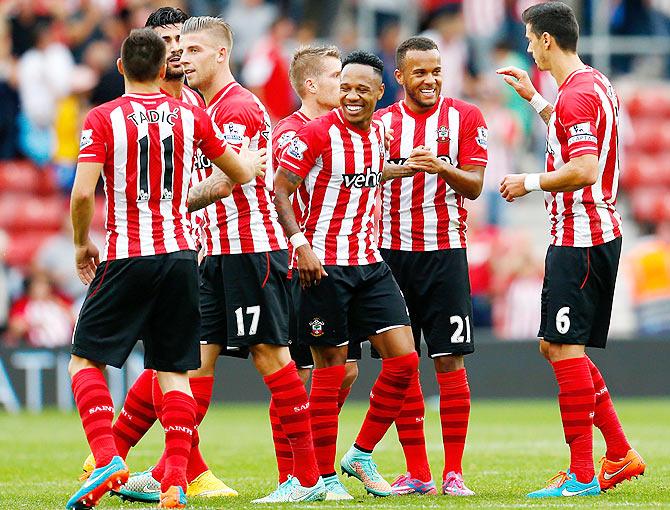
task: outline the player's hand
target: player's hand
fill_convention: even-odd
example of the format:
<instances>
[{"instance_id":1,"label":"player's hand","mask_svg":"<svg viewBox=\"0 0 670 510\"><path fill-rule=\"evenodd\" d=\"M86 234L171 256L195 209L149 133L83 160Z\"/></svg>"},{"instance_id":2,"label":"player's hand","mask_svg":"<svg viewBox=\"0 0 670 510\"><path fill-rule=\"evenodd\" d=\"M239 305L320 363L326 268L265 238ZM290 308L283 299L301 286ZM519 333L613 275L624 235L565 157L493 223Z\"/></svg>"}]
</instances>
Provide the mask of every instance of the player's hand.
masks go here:
<instances>
[{"instance_id":1,"label":"player's hand","mask_svg":"<svg viewBox=\"0 0 670 510\"><path fill-rule=\"evenodd\" d=\"M393 140L394 140L393 133L393 129L389 128L385 130L384 142L384 146L386 151L390 151L390 145Z\"/></svg>"},{"instance_id":2,"label":"player's hand","mask_svg":"<svg viewBox=\"0 0 670 510\"><path fill-rule=\"evenodd\" d=\"M431 174L436 174L444 170L444 162L437 158L437 156L425 146L418 146L412 150L410 156L404 165L416 171L422 171Z\"/></svg>"},{"instance_id":3,"label":"player's hand","mask_svg":"<svg viewBox=\"0 0 670 510\"><path fill-rule=\"evenodd\" d=\"M528 74L525 70L512 66L508 66L496 70L497 74L502 75L504 81L514 89L520 97L528 101L530 101L537 91L532 83Z\"/></svg>"},{"instance_id":4,"label":"player's hand","mask_svg":"<svg viewBox=\"0 0 670 510\"><path fill-rule=\"evenodd\" d=\"M265 174L265 170L267 163L268 157L266 148L261 149L254 151L249 150L249 145L250 141L248 137L244 137L238 153L241 158L243 158L254 172L255 177L259 177L263 178Z\"/></svg>"},{"instance_id":5,"label":"player's hand","mask_svg":"<svg viewBox=\"0 0 670 510\"><path fill-rule=\"evenodd\" d=\"M85 245L75 246L75 256L76 270L77 274L84 285L89 285L94 278L96 269L99 264L99 251L96 245L89 239L88 239Z\"/></svg>"},{"instance_id":6,"label":"player's hand","mask_svg":"<svg viewBox=\"0 0 670 510\"><path fill-rule=\"evenodd\" d=\"M500 192L503 198L508 202L513 202L516 198L521 197L527 194L524 183L526 174L511 174L505 176L501 182L500 187Z\"/></svg>"},{"instance_id":7,"label":"player's hand","mask_svg":"<svg viewBox=\"0 0 670 510\"><path fill-rule=\"evenodd\" d=\"M309 244L306 244L296 249L297 259L297 268L299 272L302 289L310 287L312 285L319 285L322 277L327 277L328 275Z\"/></svg>"}]
</instances>

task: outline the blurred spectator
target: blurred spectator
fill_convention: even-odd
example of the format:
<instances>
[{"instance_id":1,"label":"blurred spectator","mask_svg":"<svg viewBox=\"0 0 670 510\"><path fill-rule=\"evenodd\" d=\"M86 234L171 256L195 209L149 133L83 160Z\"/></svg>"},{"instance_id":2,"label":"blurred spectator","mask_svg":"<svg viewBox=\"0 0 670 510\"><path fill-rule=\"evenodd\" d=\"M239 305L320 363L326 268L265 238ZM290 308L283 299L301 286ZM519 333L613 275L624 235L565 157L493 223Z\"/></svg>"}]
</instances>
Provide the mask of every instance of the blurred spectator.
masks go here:
<instances>
[{"instance_id":1,"label":"blurred spectator","mask_svg":"<svg viewBox=\"0 0 670 510\"><path fill-rule=\"evenodd\" d=\"M452 7L438 11L437 15L430 21L429 28L422 35L432 39L437 45L441 55L443 76L442 95L448 97L461 98L465 96L468 85L469 74L468 69L468 47L466 42L462 12L458 9L454 11Z\"/></svg>"},{"instance_id":2,"label":"blurred spectator","mask_svg":"<svg viewBox=\"0 0 670 510\"><path fill-rule=\"evenodd\" d=\"M643 334L656 335L670 332L670 221L666 220L655 227L655 233L644 239L632 249L625 261L632 277L632 295L638 330Z\"/></svg>"},{"instance_id":3,"label":"blurred spectator","mask_svg":"<svg viewBox=\"0 0 670 510\"><path fill-rule=\"evenodd\" d=\"M536 338L540 324L541 296L544 268L542 262L536 255L529 235L525 232L507 231L502 237L495 254L491 261L494 269L493 289L494 293L493 308L494 332L499 339L521 339Z\"/></svg>"},{"instance_id":4,"label":"blurred spectator","mask_svg":"<svg viewBox=\"0 0 670 510\"><path fill-rule=\"evenodd\" d=\"M382 27L377 43L377 53L384 63L383 80L385 87L384 95L377 105L378 108L384 108L396 102L401 96L401 87L395 78L394 73L396 68L395 57L396 49L401 42L400 38L401 28L399 22L391 22Z\"/></svg>"},{"instance_id":5,"label":"blurred spectator","mask_svg":"<svg viewBox=\"0 0 670 510\"><path fill-rule=\"evenodd\" d=\"M16 119L18 112L18 96L15 91L16 85L16 78L15 61L11 53L12 49L10 26L7 22L11 3L0 3L0 160L10 159L17 156Z\"/></svg>"},{"instance_id":6,"label":"blurred spectator","mask_svg":"<svg viewBox=\"0 0 670 510\"><path fill-rule=\"evenodd\" d=\"M35 32L35 46L21 56L18 66L18 90L21 103L21 113L19 117L19 140L21 148L25 155L41 166L51 161L55 146L53 128L59 101L71 92L71 73L74 66L72 55L66 46L56 40L52 20L38 22Z\"/></svg>"},{"instance_id":7,"label":"blurred spectator","mask_svg":"<svg viewBox=\"0 0 670 510\"><path fill-rule=\"evenodd\" d=\"M499 37L501 28L505 17L505 2L501 0L468 0L463 2L463 11L465 27L468 40L473 52L473 65L475 73L480 75L490 70L492 66L491 53L494 43Z\"/></svg>"},{"instance_id":8,"label":"blurred spectator","mask_svg":"<svg viewBox=\"0 0 670 510\"><path fill-rule=\"evenodd\" d=\"M273 123L291 114L297 107L296 101L288 75L288 59L284 52L284 46L293 34L294 28L293 22L289 18L281 17L272 23L268 34L254 45L242 70L242 79L247 88L255 94L266 107Z\"/></svg>"},{"instance_id":9,"label":"blurred spectator","mask_svg":"<svg viewBox=\"0 0 670 510\"><path fill-rule=\"evenodd\" d=\"M10 244L9 236L2 230L0 230L0 334L6 330L8 321L11 301L19 294L22 283L22 277L18 271L6 265L5 260Z\"/></svg>"},{"instance_id":10,"label":"blurred spectator","mask_svg":"<svg viewBox=\"0 0 670 510\"><path fill-rule=\"evenodd\" d=\"M266 3L262 0L230 0L229 6L221 15L226 22L230 25L234 33L234 45L231 54L231 64L234 64L233 70L240 69L247 58L253 56L249 54L254 44L262 39L277 16L278 12L276 6Z\"/></svg>"},{"instance_id":11,"label":"blurred spectator","mask_svg":"<svg viewBox=\"0 0 670 510\"><path fill-rule=\"evenodd\" d=\"M25 295L15 302L11 309L10 313L6 344L10 346L15 346L22 342L34 347L44 347L51 348L70 344L74 323L74 316L70 308L70 303L55 292L51 282L46 274L37 272L27 282L27 290Z\"/></svg>"}]
</instances>

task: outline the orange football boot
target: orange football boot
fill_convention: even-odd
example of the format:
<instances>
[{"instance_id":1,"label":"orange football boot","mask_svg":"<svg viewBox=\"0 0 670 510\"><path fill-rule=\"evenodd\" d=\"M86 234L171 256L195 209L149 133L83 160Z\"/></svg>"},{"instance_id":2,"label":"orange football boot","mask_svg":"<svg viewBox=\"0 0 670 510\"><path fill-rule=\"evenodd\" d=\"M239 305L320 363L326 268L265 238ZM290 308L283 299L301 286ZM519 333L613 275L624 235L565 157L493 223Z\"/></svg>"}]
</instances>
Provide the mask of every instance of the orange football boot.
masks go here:
<instances>
[{"instance_id":1,"label":"orange football boot","mask_svg":"<svg viewBox=\"0 0 670 510\"><path fill-rule=\"evenodd\" d=\"M602 466L598 475L598 479L602 492L610 489L622 482L643 475L645 471L646 465L643 459L634 449L630 449L625 457L618 461L612 461L603 456L600 462Z\"/></svg>"},{"instance_id":2,"label":"orange football boot","mask_svg":"<svg viewBox=\"0 0 670 510\"><path fill-rule=\"evenodd\" d=\"M160 497L160 502L157 508L185 508L186 504L186 496L182 488L178 486L170 486L166 492L161 492Z\"/></svg>"}]
</instances>

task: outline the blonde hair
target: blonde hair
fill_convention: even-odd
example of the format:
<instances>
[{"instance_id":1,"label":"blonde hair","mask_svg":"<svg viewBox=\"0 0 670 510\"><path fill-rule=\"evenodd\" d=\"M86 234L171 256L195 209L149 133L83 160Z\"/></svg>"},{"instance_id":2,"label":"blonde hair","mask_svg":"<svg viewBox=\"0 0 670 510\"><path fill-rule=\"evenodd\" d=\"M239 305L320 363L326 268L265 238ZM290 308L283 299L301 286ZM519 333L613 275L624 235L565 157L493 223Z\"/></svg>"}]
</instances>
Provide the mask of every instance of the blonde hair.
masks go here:
<instances>
[{"instance_id":1,"label":"blonde hair","mask_svg":"<svg viewBox=\"0 0 670 510\"><path fill-rule=\"evenodd\" d=\"M304 93L304 83L307 78L316 77L323 69L323 59L326 57L341 58L339 49L335 46L304 46L296 50L291 61L289 71L289 76L292 87L301 98Z\"/></svg>"},{"instance_id":2,"label":"blonde hair","mask_svg":"<svg viewBox=\"0 0 670 510\"><path fill-rule=\"evenodd\" d=\"M229 24L219 17L206 16L189 17L183 24L181 30L181 34L194 33L205 31L210 31L214 33L216 38L223 42L229 53L232 51L233 43L233 32Z\"/></svg>"}]
</instances>

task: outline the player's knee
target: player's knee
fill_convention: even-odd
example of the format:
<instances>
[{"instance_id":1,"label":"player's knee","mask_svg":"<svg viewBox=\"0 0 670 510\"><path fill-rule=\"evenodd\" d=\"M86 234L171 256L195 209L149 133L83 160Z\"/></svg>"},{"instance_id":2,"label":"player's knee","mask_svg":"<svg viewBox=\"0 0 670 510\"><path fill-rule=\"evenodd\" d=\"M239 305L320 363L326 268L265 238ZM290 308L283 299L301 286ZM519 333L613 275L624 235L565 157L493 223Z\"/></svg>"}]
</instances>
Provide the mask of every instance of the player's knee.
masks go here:
<instances>
[{"instance_id":1,"label":"player's knee","mask_svg":"<svg viewBox=\"0 0 670 510\"><path fill-rule=\"evenodd\" d=\"M70 361L68 365L68 371L71 378L75 376L79 371L89 368L97 368L101 370L104 369L105 365L97 363L93 361L72 354Z\"/></svg>"},{"instance_id":2,"label":"player's knee","mask_svg":"<svg viewBox=\"0 0 670 510\"><path fill-rule=\"evenodd\" d=\"M540 340L539 345L539 349L540 353L545 359L550 360L549 354L549 350L551 345L550 343L545 341L546 340Z\"/></svg>"},{"instance_id":3,"label":"player's knee","mask_svg":"<svg viewBox=\"0 0 670 510\"><path fill-rule=\"evenodd\" d=\"M434 358L434 361L436 372L440 373L444 373L453 372L464 368L464 359L462 355L449 355L447 356L441 356Z\"/></svg>"},{"instance_id":4,"label":"player's knee","mask_svg":"<svg viewBox=\"0 0 670 510\"><path fill-rule=\"evenodd\" d=\"M355 362L349 362L345 364L345 376L342 383L342 388L344 389L349 388L353 385L357 378L359 373L358 364Z\"/></svg>"}]
</instances>

